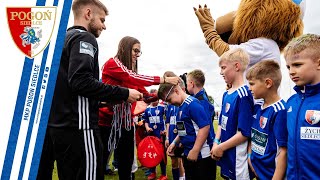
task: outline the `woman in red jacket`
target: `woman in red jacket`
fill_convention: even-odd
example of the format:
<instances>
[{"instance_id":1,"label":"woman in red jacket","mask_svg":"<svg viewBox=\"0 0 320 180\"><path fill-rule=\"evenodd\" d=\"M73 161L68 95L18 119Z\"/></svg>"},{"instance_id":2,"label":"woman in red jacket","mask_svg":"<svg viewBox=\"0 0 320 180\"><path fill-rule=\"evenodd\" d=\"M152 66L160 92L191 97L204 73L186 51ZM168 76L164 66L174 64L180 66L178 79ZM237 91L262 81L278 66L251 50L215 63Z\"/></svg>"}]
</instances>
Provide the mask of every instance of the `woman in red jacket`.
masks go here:
<instances>
[{"instance_id":1,"label":"woman in red jacket","mask_svg":"<svg viewBox=\"0 0 320 180\"><path fill-rule=\"evenodd\" d=\"M131 179L131 168L134 157L134 134L133 111L136 105L136 103L121 102L121 103L111 106L100 108L99 117L99 124L101 131L105 151L103 155L106 156L107 151L114 147L118 154L118 172L120 180L126 180ZM150 95L144 87L146 86L157 85L161 83L165 83L178 84L180 78L172 77L165 77L141 75L137 74L137 60L141 53L141 46L139 41L135 38L127 36L119 41L118 51L115 57L110 59L104 64L102 72L102 81L107 84L120 86L135 89L143 93L144 97L149 97ZM106 159L105 164L106 166Z\"/></svg>"}]
</instances>

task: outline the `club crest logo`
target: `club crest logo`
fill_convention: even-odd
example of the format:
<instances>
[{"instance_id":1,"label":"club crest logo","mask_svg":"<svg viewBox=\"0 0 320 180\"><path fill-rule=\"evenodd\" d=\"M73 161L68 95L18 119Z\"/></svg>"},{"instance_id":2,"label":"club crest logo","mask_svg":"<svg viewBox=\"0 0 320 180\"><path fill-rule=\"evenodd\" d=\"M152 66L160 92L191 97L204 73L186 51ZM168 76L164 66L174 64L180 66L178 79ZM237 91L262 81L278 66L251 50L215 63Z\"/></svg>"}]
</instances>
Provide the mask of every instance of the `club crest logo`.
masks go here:
<instances>
[{"instance_id":1,"label":"club crest logo","mask_svg":"<svg viewBox=\"0 0 320 180\"><path fill-rule=\"evenodd\" d=\"M35 6L37 7L7 7L7 19L12 38L20 51L24 53L27 57L32 58L39 54L46 48L50 41L51 36L54 28L56 16L56 7Z\"/></svg>"},{"instance_id":2,"label":"club crest logo","mask_svg":"<svg viewBox=\"0 0 320 180\"><path fill-rule=\"evenodd\" d=\"M312 125L317 124L320 120L320 111L314 110L307 110L305 114L305 118L308 123Z\"/></svg>"},{"instance_id":3,"label":"club crest logo","mask_svg":"<svg viewBox=\"0 0 320 180\"><path fill-rule=\"evenodd\" d=\"M261 116L260 119L260 126L263 130L264 129L267 123L268 118Z\"/></svg>"},{"instance_id":4,"label":"club crest logo","mask_svg":"<svg viewBox=\"0 0 320 180\"><path fill-rule=\"evenodd\" d=\"M161 110L155 110L156 115L158 115L160 111Z\"/></svg>"}]
</instances>

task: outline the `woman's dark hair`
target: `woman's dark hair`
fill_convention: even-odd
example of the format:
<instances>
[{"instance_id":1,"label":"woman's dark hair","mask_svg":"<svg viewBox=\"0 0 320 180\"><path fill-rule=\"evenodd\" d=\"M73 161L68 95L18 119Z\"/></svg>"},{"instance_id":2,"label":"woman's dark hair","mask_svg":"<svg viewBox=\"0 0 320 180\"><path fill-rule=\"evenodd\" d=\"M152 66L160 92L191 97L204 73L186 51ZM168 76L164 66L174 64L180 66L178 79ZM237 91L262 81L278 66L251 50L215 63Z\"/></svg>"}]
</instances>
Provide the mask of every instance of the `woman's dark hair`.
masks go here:
<instances>
[{"instance_id":1,"label":"woman's dark hair","mask_svg":"<svg viewBox=\"0 0 320 180\"><path fill-rule=\"evenodd\" d=\"M132 49L134 44L140 44L139 40L136 39L136 38L128 36L124 36L120 41L118 46L118 50L116 56L122 63L125 66L130 70L137 72L137 64L136 62L136 67L132 67Z\"/></svg>"}]
</instances>

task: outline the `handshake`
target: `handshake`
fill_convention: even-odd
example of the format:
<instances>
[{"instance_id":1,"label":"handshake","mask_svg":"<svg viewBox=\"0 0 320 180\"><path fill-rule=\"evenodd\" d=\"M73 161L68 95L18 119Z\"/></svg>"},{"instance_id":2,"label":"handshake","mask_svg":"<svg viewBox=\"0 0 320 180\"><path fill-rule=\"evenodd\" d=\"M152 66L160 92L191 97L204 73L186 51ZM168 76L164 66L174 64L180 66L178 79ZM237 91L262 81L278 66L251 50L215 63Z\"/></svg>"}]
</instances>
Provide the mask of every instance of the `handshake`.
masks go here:
<instances>
[{"instance_id":1,"label":"handshake","mask_svg":"<svg viewBox=\"0 0 320 180\"><path fill-rule=\"evenodd\" d=\"M143 96L143 94L138 91L133 89L129 89L129 96L127 102L143 101L148 104L149 103L153 102L158 100L158 98L157 94L153 93L152 93L147 96Z\"/></svg>"}]
</instances>

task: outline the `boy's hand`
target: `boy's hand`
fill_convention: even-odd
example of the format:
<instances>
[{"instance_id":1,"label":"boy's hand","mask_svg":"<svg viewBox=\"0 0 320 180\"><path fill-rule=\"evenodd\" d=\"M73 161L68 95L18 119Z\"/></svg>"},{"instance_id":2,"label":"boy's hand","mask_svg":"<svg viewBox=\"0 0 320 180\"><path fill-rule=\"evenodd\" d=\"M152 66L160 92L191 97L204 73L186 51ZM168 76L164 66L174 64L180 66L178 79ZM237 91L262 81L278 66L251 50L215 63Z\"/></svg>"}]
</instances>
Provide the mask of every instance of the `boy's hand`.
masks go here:
<instances>
[{"instance_id":1,"label":"boy's hand","mask_svg":"<svg viewBox=\"0 0 320 180\"><path fill-rule=\"evenodd\" d=\"M145 120L140 120L142 121L138 121L137 125L140 126L142 126L144 121Z\"/></svg>"},{"instance_id":2,"label":"boy's hand","mask_svg":"<svg viewBox=\"0 0 320 180\"><path fill-rule=\"evenodd\" d=\"M175 144L173 143L171 143L167 149L167 155L170 156L174 156L174 154Z\"/></svg>"},{"instance_id":3,"label":"boy's hand","mask_svg":"<svg viewBox=\"0 0 320 180\"><path fill-rule=\"evenodd\" d=\"M193 162L197 161L198 157L199 151L198 151L193 148L193 149L190 150L188 155L187 158L189 161L193 161Z\"/></svg>"},{"instance_id":4,"label":"boy's hand","mask_svg":"<svg viewBox=\"0 0 320 180\"><path fill-rule=\"evenodd\" d=\"M165 147L168 148L170 144L169 145L169 140L167 138L165 141Z\"/></svg>"},{"instance_id":5,"label":"boy's hand","mask_svg":"<svg viewBox=\"0 0 320 180\"><path fill-rule=\"evenodd\" d=\"M147 128L146 129L147 132L152 132L153 130L153 129L149 127Z\"/></svg>"},{"instance_id":6,"label":"boy's hand","mask_svg":"<svg viewBox=\"0 0 320 180\"><path fill-rule=\"evenodd\" d=\"M223 156L223 152L225 151L222 150L220 145L214 144L211 151L211 157L215 160L221 160L219 159Z\"/></svg>"},{"instance_id":7,"label":"boy's hand","mask_svg":"<svg viewBox=\"0 0 320 180\"><path fill-rule=\"evenodd\" d=\"M256 177L258 177L253 167L251 162L251 158L249 157L248 157L248 163L253 173L254 173Z\"/></svg>"},{"instance_id":8,"label":"boy's hand","mask_svg":"<svg viewBox=\"0 0 320 180\"><path fill-rule=\"evenodd\" d=\"M216 151L216 149L218 145L215 143L214 143L212 148L210 152L211 156L211 158L217 161L221 159L220 158L214 155L216 154L214 154Z\"/></svg>"},{"instance_id":9,"label":"boy's hand","mask_svg":"<svg viewBox=\"0 0 320 180\"><path fill-rule=\"evenodd\" d=\"M224 152L221 145L218 145L216 149L216 151L214 155L220 158L222 157Z\"/></svg>"}]
</instances>

